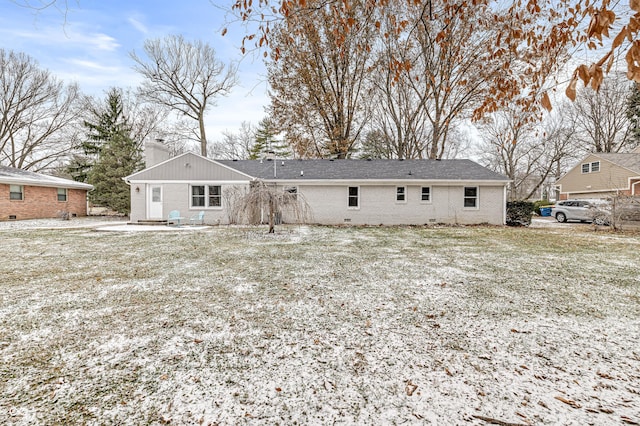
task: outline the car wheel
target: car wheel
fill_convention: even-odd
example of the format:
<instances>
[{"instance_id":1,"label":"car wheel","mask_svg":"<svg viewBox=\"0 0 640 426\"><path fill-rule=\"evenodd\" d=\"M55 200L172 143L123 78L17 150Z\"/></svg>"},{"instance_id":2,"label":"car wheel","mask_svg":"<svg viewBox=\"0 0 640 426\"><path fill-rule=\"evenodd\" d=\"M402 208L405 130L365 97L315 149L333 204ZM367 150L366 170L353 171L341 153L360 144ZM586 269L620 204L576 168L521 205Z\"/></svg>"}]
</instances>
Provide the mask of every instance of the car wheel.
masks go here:
<instances>
[{"instance_id":1,"label":"car wheel","mask_svg":"<svg viewBox=\"0 0 640 426\"><path fill-rule=\"evenodd\" d=\"M560 212L556 214L556 218L558 222L562 223L566 222L566 215L563 213Z\"/></svg>"},{"instance_id":2,"label":"car wheel","mask_svg":"<svg viewBox=\"0 0 640 426\"><path fill-rule=\"evenodd\" d=\"M603 216L599 216L595 218L594 219L594 223L599 226L608 226L609 224L609 222L607 218Z\"/></svg>"}]
</instances>

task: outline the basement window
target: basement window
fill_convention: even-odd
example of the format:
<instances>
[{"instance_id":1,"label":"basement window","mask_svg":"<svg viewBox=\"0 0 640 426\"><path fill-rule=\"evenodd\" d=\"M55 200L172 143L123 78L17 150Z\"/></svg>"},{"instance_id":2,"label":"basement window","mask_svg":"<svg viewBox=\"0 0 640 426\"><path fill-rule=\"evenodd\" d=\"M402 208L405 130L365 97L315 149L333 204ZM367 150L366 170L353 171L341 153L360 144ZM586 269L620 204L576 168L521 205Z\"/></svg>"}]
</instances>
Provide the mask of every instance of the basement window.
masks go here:
<instances>
[{"instance_id":1,"label":"basement window","mask_svg":"<svg viewBox=\"0 0 640 426\"><path fill-rule=\"evenodd\" d=\"M24 198L23 190L23 186L21 185L10 185L10 200L18 201L22 201Z\"/></svg>"}]
</instances>

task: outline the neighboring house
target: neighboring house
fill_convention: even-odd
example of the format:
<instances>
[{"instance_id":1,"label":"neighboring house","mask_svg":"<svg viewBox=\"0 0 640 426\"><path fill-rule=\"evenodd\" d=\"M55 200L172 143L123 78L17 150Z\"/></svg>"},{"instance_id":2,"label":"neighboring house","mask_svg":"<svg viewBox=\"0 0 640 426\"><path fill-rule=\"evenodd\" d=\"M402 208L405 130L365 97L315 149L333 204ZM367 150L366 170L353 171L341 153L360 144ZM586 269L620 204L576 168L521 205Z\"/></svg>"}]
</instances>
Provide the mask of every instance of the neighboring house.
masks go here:
<instances>
[{"instance_id":1,"label":"neighboring house","mask_svg":"<svg viewBox=\"0 0 640 426\"><path fill-rule=\"evenodd\" d=\"M605 198L615 195L621 195L640 196L640 147L630 153L591 153L557 181L557 185L561 199L577 198L581 199L598 198Z\"/></svg>"},{"instance_id":2,"label":"neighboring house","mask_svg":"<svg viewBox=\"0 0 640 426\"><path fill-rule=\"evenodd\" d=\"M310 223L327 224L389 225L438 223L477 224L485 223L501 225L505 223L506 187L509 179L469 160L227 160L213 160L191 153L187 153L162 162L125 178L131 187L131 222L165 219L171 210L179 210L182 216L188 217L205 210L205 224L233 223L233 198L240 192L247 191L251 182L261 180L283 191L289 191L303 197L311 212Z\"/></svg>"},{"instance_id":3,"label":"neighboring house","mask_svg":"<svg viewBox=\"0 0 640 426\"><path fill-rule=\"evenodd\" d=\"M91 185L70 180L32 172L10 167L0 166L0 220L14 220L44 218L53 218L67 212L70 216L87 216L87 191L94 189Z\"/></svg>"}]
</instances>

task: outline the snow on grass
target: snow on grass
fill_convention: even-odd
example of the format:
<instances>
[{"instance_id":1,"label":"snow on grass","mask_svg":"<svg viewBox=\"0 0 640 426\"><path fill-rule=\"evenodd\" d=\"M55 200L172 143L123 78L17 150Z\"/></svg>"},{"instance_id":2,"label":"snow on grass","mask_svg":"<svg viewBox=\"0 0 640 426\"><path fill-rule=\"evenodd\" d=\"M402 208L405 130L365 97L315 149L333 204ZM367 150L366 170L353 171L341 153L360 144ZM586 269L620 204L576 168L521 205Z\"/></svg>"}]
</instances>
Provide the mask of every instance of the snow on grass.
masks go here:
<instances>
[{"instance_id":1,"label":"snow on grass","mask_svg":"<svg viewBox=\"0 0 640 426\"><path fill-rule=\"evenodd\" d=\"M638 236L595 232L589 227L570 229L512 229L497 227L381 228L280 227L276 235L266 235L263 228L234 227L188 232L96 232L85 229L15 229L0 231L5 260L0 266L0 423L19 424L427 424L485 424L492 419L519 424L613 424L640 422L640 281L637 265Z\"/></svg>"}]
</instances>

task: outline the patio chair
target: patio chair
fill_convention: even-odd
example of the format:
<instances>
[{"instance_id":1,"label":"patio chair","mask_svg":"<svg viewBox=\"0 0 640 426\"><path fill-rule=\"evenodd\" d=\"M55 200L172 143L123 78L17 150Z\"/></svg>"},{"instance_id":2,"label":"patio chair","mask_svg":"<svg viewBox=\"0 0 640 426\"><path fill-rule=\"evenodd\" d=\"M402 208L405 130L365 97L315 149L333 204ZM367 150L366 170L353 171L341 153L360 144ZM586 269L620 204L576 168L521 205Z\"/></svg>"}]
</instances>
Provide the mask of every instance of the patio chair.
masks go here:
<instances>
[{"instance_id":1,"label":"patio chair","mask_svg":"<svg viewBox=\"0 0 640 426\"><path fill-rule=\"evenodd\" d=\"M180 216L180 212L178 210L174 210L169 213L167 221L167 225L169 226L173 224L174 225L179 227L181 224L181 220L185 218Z\"/></svg>"},{"instance_id":2,"label":"patio chair","mask_svg":"<svg viewBox=\"0 0 640 426\"><path fill-rule=\"evenodd\" d=\"M204 225L204 216L205 212L204 211L200 211L198 214L191 216L190 220L190 224L192 225L201 224L199 225Z\"/></svg>"}]
</instances>

